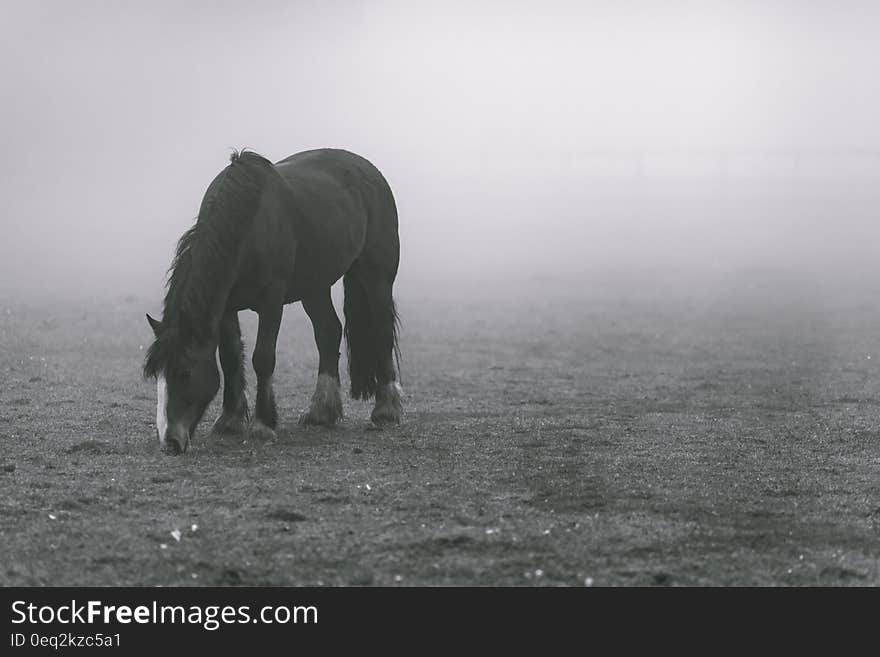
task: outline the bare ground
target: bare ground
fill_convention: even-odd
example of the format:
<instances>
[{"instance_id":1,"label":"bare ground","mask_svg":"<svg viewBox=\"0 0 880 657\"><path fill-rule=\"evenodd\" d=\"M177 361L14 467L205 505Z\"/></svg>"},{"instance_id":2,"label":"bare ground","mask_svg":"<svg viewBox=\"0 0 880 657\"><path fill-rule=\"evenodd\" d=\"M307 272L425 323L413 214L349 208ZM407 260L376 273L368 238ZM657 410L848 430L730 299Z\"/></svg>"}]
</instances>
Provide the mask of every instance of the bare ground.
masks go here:
<instances>
[{"instance_id":1,"label":"bare ground","mask_svg":"<svg viewBox=\"0 0 880 657\"><path fill-rule=\"evenodd\" d=\"M880 300L874 295L817 302L807 289L795 294L759 286L700 295L529 294L502 302L464 302L402 298L406 419L396 430L367 431L370 406L346 400L346 420L334 430L300 428L295 422L313 390L317 354L301 308L286 311L275 382L282 424L276 443L206 435L217 406L211 407L189 453L179 458L160 454L154 440L155 388L140 378L140 363L150 334L143 317L145 302L130 298L103 304L38 306L0 299L0 585L880 585L880 358Z\"/></svg>"}]
</instances>

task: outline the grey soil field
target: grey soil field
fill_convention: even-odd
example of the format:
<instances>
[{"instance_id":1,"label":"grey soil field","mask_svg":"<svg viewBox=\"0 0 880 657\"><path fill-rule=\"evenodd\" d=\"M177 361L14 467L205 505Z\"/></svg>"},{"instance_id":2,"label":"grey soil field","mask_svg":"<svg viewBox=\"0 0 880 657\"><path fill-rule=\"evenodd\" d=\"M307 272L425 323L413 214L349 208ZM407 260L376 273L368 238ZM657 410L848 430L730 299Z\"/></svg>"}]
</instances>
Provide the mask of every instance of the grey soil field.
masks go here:
<instances>
[{"instance_id":1,"label":"grey soil field","mask_svg":"<svg viewBox=\"0 0 880 657\"><path fill-rule=\"evenodd\" d=\"M141 378L140 366L150 335L142 313L156 309L137 297L106 302L45 304L0 298L0 585L878 585L880 579L880 295L867 293L817 296L808 286L763 286L758 278L701 294L536 291L501 300L430 299L411 293L400 296L406 421L398 428L367 431L370 406L345 398L345 421L336 429L300 428L295 422L313 390L317 356L309 325L299 305L286 309L275 379L281 422L277 443L264 444L243 436L216 438L207 434L218 408L213 403L188 453L177 458L160 454L155 437L155 387ZM245 312L248 340L253 345L253 318Z\"/></svg>"}]
</instances>

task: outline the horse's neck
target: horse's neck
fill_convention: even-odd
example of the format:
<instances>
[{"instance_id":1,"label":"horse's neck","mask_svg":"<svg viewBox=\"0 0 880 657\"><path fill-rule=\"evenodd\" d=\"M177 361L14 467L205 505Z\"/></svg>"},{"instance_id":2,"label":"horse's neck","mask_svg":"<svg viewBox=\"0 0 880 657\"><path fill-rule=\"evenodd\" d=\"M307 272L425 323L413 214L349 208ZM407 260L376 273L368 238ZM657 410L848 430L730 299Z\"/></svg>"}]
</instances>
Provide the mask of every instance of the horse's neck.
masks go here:
<instances>
[{"instance_id":1,"label":"horse's neck","mask_svg":"<svg viewBox=\"0 0 880 657\"><path fill-rule=\"evenodd\" d=\"M218 293L216 301L212 300L210 307L210 312L208 318L211 338L216 344L219 340L219 329L226 307L235 278L231 275L228 285L224 282L222 286L222 293Z\"/></svg>"},{"instance_id":2,"label":"horse's neck","mask_svg":"<svg viewBox=\"0 0 880 657\"><path fill-rule=\"evenodd\" d=\"M239 270L237 255L234 266L226 266L218 270L222 275L218 276L213 282L213 292L210 296L208 307L209 310L207 319L210 327L210 335L216 340L219 336L219 329L222 318L226 311L227 304L233 287L237 279Z\"/></svg>"},{"instance_id":3,"label":"horse's neck","mask_svg":"<svg viewBox=\"0 0 880 657\"><path fill-rule=\"evenodd\" d=\"M238 255L232 262L224 263L218 254L218 262L210 263L209 273L202 273L197 277L190 278L186 283L189 289L184 288L180 292L184 299L189 298L178 307L180 314L187 314L187 322L195 326L196 332L202 340L206 339L216 344L219 338L219 328L230 294L238 275Z\"/></svg>"}]
</instances>

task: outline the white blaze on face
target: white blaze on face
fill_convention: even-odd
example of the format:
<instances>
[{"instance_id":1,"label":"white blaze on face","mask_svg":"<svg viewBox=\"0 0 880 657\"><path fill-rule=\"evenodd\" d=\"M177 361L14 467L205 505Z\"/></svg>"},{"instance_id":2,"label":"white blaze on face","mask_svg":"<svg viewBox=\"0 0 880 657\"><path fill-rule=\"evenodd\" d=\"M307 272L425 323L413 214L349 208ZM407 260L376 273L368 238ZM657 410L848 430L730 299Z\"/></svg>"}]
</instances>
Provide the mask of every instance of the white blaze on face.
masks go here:
<instances>
[{"instance_id":1,"label":"white blaze on face","mask_svg":"<svg viewBox=\"0 0 880 657\"><path fill-rule=\"evenodd\" d=\"M156 422L160 444L164 441L168 425L167 416L167 410L168 394L166 381L163 374L157 375L157 411Z\"/></svg>"}]
</instances>

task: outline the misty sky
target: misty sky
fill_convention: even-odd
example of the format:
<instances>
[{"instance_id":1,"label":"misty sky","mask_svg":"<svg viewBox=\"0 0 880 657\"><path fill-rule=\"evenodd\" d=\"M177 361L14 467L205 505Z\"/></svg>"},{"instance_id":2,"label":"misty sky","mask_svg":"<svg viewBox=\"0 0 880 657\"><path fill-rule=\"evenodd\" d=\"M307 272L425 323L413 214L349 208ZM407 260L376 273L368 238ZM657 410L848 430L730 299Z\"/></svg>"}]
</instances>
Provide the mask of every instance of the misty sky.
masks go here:
<instances>
[{"instance_id":1,"label":"misty sky","mask_svg":"<svg viewBox=\"0 0 880 657\"><path fill-rule=\"evenodd\" d=\"M866 246L875 243L880 172L880 45L880 4L869 2L495 2L429 3L387 2L4 2L0 3L0 79L3 85L0 124L5 156L0 163L3 238L0 244L0 290L24 288L145 293L158 297L175 240L192 222L206 185L226 163L231 147L249 146L274 160L318 145L344 147L367 156L386 174L399 202L403 246L401 280L433 284L487 269L534 277L576 271L578 259L623 266L787 261L810 257L846 262L870 257Z\"/></svg>"}]
</instances>

